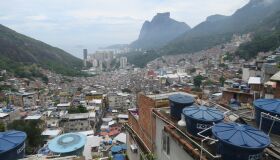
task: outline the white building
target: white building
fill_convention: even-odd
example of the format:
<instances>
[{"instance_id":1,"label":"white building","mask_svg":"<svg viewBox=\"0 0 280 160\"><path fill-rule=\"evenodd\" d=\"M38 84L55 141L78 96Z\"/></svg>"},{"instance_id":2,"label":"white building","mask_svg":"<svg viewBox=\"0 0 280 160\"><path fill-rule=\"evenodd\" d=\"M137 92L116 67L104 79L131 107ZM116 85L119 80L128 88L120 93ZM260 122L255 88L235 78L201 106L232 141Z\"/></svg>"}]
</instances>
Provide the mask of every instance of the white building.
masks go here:
<instances>
[{"instance_id":1,"label":"white building","mask_svg":"<svg viewBox=\"0 0 280 160\"><path fill-rule=\"evenodd\" d=\"M120 68L123 68L121 69L126 68L127 64L127 58L125 57L121 57L120 60Z\"/></svg>"}]
</instances>

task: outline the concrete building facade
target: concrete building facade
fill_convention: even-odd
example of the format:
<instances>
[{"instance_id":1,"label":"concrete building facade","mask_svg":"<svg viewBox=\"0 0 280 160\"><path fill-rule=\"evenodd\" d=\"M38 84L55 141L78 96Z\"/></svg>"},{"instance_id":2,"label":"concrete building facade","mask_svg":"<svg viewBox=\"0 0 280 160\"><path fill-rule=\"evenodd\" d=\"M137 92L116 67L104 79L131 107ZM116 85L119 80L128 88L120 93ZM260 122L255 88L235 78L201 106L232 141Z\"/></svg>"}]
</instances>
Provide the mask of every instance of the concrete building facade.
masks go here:
<instances>
[{"instance_id":1,"label":"concrete building facade","mask_svg":"<svg viewBox=\"0 0 280 160\"><path fill-rule=\"evenodd\" d=\"M107 98L108 106L112 109L124 111L126 110L130 107L131 101L132 98L130 94L122 93L108 93Z\"/></svg>"},{"instance_id":2,"label":"concrete building facade","mask_svg":"<svg viewBox=\"0 0 280 160\"><path fill-rule=\"evenodd\" d=\"M63 117L61 122L61 126L63 126L66 133L67 132L74 132L85 131L92 130L89 113L79 113L75 114L68 114Z\"/></svg>"}]
</instances>

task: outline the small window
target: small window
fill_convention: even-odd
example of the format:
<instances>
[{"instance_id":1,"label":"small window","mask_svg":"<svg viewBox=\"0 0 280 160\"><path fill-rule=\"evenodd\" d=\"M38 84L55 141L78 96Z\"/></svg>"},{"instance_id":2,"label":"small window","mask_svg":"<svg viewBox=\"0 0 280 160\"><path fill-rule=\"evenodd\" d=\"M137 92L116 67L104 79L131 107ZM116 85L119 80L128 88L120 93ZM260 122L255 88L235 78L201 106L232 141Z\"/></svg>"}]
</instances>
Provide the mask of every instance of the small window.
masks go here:
<instances>
[{"instance_id":1,"label":"small window","mask_svg":"<svg viewBox=\"0 0 280 160\"><path fill-rule=\"evenodd\" d=\"M170 142L169 137L163 130L162 135L162 148L164 152L168 155L170 154Z\"/></svg>"}]
</instances>

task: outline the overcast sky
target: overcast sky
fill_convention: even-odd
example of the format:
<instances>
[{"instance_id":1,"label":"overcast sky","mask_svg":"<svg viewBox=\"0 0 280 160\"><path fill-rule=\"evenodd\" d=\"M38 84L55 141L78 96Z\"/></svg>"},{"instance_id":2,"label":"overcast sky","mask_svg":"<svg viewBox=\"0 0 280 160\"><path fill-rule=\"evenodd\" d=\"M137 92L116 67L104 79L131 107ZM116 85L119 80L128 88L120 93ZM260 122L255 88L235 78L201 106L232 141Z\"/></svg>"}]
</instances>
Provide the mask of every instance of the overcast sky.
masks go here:
<instances>
[{"instance_id":1,"label":"overcast sky","mask_svg":"<svg viewBox=\"0 0 280 160\"><path fill-rule=\"evenodd\" d=\"M114 44L120 44L129 43L137 39L141 26L145 20L151 20L154 15L159 12L171 12L171 18L184 22L193 27L206 19L207 16L215 14L231 15L239 8L245 5L250 0L1 0L0 7L0 23L24 34L45 42L54 46L59 47L71 53L76 56L82 57L82 48L88 48L89 52L93 52L96 48Z\"/></svg>"}]
</instances>

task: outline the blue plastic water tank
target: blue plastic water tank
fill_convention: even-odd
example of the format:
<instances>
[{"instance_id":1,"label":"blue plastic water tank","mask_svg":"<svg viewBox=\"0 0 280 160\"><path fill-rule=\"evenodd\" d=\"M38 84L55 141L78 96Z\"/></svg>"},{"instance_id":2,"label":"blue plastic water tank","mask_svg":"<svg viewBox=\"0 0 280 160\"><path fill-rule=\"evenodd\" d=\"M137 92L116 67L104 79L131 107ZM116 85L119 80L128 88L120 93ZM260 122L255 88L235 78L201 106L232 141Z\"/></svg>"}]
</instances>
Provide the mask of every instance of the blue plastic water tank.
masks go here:
<instances>
[{"instance_id":1,"label":"blue plastic water tank","mask_svg":"<svg viewBox=\"0 0 280 160\"><path fill-rule=\"evenodd\" d=\"M58 136L50 141L48 144L48 148L53 152L59 154L61 154L61 156L76 155L80 156L83 152L84 146L86 142L86 136L82 134L78 133L69 133L65 134Z\"/></svg>"},{"instance_id":2,"label":"blue plastic water tank","mask_svg":"<svg viewBox=\"0 0 280 160\"><path fill-rule=\"evenodd\" d=\"M261 131L248 125L241 124L235 123L221 123L214 125L212 129L213 136L219 140L217 147L218 151L218 153L222 155L222 159L225 160L258 160L262 159L262 155L263 151L270 143L270 139L268 135Z\"/></svg>"},{"instance_id":3,"label":"blue plastic water tank","mask_svg":"<svg viewBox=\"0 0 280 160\"><path fill-rule=\"evenodd\" d=\"M194 98L193 97L180 94L176 94L169 96L170 108L171 111L170 112L171 117L175 119L175 120L179 120L181 119L181 115L182 111L185 107L191 106L194 102Z\"/></svg>"},{"instance_id":4,"label":"blue plastic water tank","mask_svg":"<svg viewBox=\"0 0 280 160\"><path fill-rule=\"evenodd\" d=\"M253 102L255 109L255 117L258 127L260 124L261 112L269 113L270 115L277 116L280 118L280 99L258 99ZM279 135L280 135L280 122L276 120L273 126L272 125L273 122L273 121L271 118L267 117L263 117L262 121L262 125L261 129L266 132L270 131L271 125L272 127L271 133L273 133Z\"/></svg>"},{"instance_id":5,"label":"blue plastic water tank","mask_svg":"<svg viewBox=\"0 0 280 160\"><path fill-rule=\"evenodd\" d=\"M186 125L188 133L189 133L194 136L198 136L197 133L210 127L213 126L213 123L217 123L221 122L224 118L224 116L222 112L215 108L211 108L204 106L190 106L192 107L187 107L183 109L183 113L185 116ZM208 130L210 131L204 134L205 135L211 135L211 130Z\"/></svg>"},{"instance_id":6,"label":"blue plastic water tank","mask_svg":"<svg viewBox=\"0 0 280 160\"><path fill-rule=\"evenodd\" d=\"M115 147L114 145L111 149L112 154L116 154L122 151L122 146L116 145Z\"/></svg>"},{"instance_id":7,"label":"blue plastic water tank","mask_svg":"<svg viewBox=\"0 0 280 160\"><path fill-rule=\"evenodd\" d=\"M122 154L116 154L113 156L113 160L125 160L125 156Z\"/></svg>"},{"instance_id":8,"label":"blue plastic water tank","mask_svg":"<svg viewBox=\"0 0 280 160\"><path fill-rule=\"evenodd\" d=\"M0 132L0 159L7 160L12 160L17 159L24 158L25 152L25 141L27 137L26 133L25 132L17 131L8 131L6 132Z\"/></svg>"}]
</instances>

